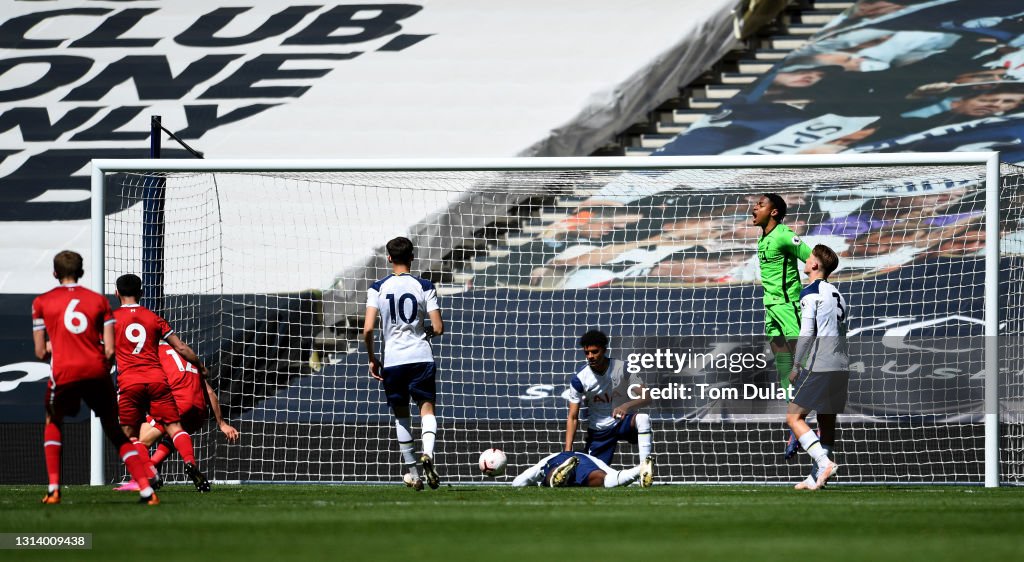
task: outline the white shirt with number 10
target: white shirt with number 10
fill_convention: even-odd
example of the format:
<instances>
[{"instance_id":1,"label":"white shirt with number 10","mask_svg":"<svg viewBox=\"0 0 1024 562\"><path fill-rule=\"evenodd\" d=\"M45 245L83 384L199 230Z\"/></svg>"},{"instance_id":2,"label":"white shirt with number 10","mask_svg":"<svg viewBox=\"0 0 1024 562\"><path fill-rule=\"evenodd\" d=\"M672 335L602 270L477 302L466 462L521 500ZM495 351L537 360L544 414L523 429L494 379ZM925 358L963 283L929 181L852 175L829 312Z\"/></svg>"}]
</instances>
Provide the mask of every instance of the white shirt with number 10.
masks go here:
<instances>
[{"instance_id":1,"label":"white shirt with number 10","mask_svg":"<svg viewBox=\"0 0 1024 562\"><path fill-rule=\"evenodd\" d=\"M430 362L434 361L432 350L424 330L424 322L429 312L440 309L435 288L431 282L407 273L397 275L392 274L375 282L368 290L367 307L377 308L380 312L383 341L383 366L388 367L406 364Z\"/></svg>"}]
</instances>

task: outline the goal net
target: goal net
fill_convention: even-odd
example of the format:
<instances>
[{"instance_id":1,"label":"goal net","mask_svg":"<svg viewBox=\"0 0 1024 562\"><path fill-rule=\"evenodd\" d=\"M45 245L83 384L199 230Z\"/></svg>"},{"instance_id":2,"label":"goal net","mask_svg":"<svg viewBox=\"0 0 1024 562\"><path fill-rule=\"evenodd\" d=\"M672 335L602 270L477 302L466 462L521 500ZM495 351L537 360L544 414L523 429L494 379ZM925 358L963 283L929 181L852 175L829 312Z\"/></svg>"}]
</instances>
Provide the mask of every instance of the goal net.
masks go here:
<instances>
[{"instance_id":1,"label":"goal net","mask_svg":"<svg viewBox=\"0 0 1024 562\"><path fill-rule=\"evenodd\" d=\"M788 202L784 223L809 245L826 244L840 255L840 267L830 278L847 300L851 374L847 407L839 417L834 455L842 468L838 483L983 483L987 454L998 454L1000 482L1019 483L1024 477L1024 355L1017 340L1024 332L1024 169L1005 165L991 186L984 159L974 156L876 155L868 157L790 159L788 168L772 158L532 159L456 162L346 162L310 164L299 162L97 161L104 212L93 223L103 233L102 260L107 294L119 274L142 273L147 281L147 300L206 361L226 416L242 433L241 444L228 445L212 423L195 440L199 460L217 481L401 483L402 469L392 421L379 383L370 378L361 338L367 286L389 273L382 245L395 236L409 236L417 247L413 273L435 282L447 332L431 342L439 370L437 464L445 482L488 482L475 467L479 452L493 446L507 451L509 477L562 447L569 380L585 363L577 339L589 328L610 335L610 355L626 362L647 387L665 393L643 409L652 417L658 483L793 483L809 473L807 455L784 461L786 401L770 393L778 378L767 340L752 205L762 193L777 192ZM613 467L637 464L636 445L620 443ZM999 386L985 348L995 338L998 310ZM998 438L986 448L986 423L999 415ZM120 473L108 451L106 478Z\"/></svg>"}]
</instances>

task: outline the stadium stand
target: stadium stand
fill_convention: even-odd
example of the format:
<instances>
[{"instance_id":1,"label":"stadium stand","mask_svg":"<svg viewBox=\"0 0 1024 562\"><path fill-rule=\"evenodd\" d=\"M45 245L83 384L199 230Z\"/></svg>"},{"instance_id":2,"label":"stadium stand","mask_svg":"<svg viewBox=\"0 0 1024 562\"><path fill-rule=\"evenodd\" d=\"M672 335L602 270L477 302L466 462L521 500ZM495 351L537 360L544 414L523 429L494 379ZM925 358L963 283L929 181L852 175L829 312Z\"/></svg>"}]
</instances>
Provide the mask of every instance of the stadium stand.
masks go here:
<instances>
[{"instance_id":1,"label":"stadium stand","mask_svg":"<svg viewBox=\"0 0 1024 562\"><path fill-rule=\"evenodd\" d=\"M594 156L632 156L649 155L702 118L712 113L734 96L746 85L753 83L771 71L777 62L805 44L809 38L851 6L854 2L826 2L791 1L760 3L754 5L768 4L768 13L755 14L750 24L736 23L737 34L746 25L747 33L737 45L690 83L681 85L676 95L666 100L639 121L617 135L614 142L595 151Z\"/></svg>"}]
</instances>

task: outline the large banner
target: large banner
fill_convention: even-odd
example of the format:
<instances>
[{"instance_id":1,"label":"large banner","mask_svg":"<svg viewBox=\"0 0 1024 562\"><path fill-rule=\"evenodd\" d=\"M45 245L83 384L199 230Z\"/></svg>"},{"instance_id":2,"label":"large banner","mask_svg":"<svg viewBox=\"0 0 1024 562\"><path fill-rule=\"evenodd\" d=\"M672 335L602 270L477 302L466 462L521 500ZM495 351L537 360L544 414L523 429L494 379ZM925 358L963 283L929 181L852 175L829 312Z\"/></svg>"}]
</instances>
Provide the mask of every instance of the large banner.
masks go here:
<instances>
[{"instance_id":1,"label":"large banner","mask_svg":"<svg viewBox=\"0 0 1024 562\"><path fill-rule=\"evenodd\" d=\"M1015 0L862 0L801 48L791 54L770 72L655 153L659 155L708 154L789 154L866 152L906 152L1000 150L1004 162L1024 162L1024 5Z\"/></svg>"},{"instance_id":2,"label":"large banner","mask_svg":"<svg viewBox=\"0 0 1024 562\"><path fill-rule=\"evenodd\" d=\"M733 0L692 0L632 3L627 10L612 0L555 2L535 0L481 4L470 0L275 2L208 0L97 1L57 0L42 2L3 0L0 34L0 239L19 241L0 245L0 294L38 293L49 274L47 259L66 247L89 257L89 160L96 158L149 158L149 116L161 115L165 126L210 158L368 158L558 156L588 154L723 55L731 45ZM389 219L399 235L431 213L445 209L448 203ZM171 141L164 141L163 158L191 156ZM289 290L302 290L315 285L297 276ZM120 200L106 207L110 214L136 201ZM355 264L334 263L335 272Z\"/></svg>"}]
</instances>

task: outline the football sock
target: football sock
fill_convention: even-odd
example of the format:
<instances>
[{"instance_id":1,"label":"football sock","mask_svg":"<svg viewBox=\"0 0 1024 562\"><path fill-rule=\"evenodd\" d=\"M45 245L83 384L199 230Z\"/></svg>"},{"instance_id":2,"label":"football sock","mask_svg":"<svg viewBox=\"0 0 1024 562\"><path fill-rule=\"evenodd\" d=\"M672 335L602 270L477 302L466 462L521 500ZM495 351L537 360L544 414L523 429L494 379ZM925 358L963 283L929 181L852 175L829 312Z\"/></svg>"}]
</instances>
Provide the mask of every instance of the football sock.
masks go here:
<instances>
[{"instance_id":1,"label":"football sock","mask_svg":"<svg viewBox=\"0 0 1024 562\"><path fill-rule=\"evenodd\" d=\"M157 445L155 452L152 454L151 459L152 463L157 467L169 456L173 448L173 443L165 436Z\"/></svg>"},{"instance_id":2,"label":"football sock","mask_svg":"<svg viewBox=\"0 0 1024 562\"><path fill-rule=\"evenodd\" d=\"M397 438L405 469L415 478L419 476L416 464L416 459L414 453L414 443L410 428L411 422L409 417L397 418L395 422Z\"/></svg>"},{"instance_id":3,"label":"football sock","mask_svg":"<svg viewBox=\"0 0 1024 562\"><path fill-rule=\"evenodd\" d=\"M775 354L775 362L779 378L780 388L788 388L790 384L789 381L789 376L793 367L793 355L788 349Z\"/></svg>"},{"instance_id":4,"label":"football sock","mask_svg":"<svg viewBox=\"0 0 1024 562\"><path fill-rule=\"evenodd\" d=\"M637 466L632 468L624 470L607 472L604 481L604 487L611 488L630 484L638 479L641 471L641 466Z\"/></svg>"},{"instance_id":5,"label":"football sock","mask_svg":"<svg viewBox=\"0 0 1024 562\"><path fill-rule=\"evenodd\" d=\"M148 467L142 459L136 446L130 442L126 442L120 446L119 453L122 460L125 464L131 476L139 486L140 491L144 497L148 497L152 492L149 482L148 476Z\"/></svg>"},{"instance_id":6,"label":"football sock","mask_svg":"<svg viewBox=\"0 0 1024 562\"><path fill-rule=\"evenodd\" d=\"M191 464L195 464L195 458L192 440L189 434L183 430L182 430L172 436L171 441L185 463Z\"/></svg>"},{"instance_id":7,"label":"football sock","mask_svg":"<svg viewBox=\"0 0 1024 562\"><path fill-rule=\"evenodd\" d=\"M433 415L425 415L421 417L421 434L423 453L433 458L436 437L437 425L436 417Z\"/></svg>"},{"instance_id":8,"label":"football sock","mask_svg":"<svg viewBox=\"0 0 1024 562\"><path fill-rule=\"evenodd\" d=\"M651 454L652 448L652 439L650 418L648 414L641 413L636 415L634 419L638 435L638 446L640 461L641 463Z\"/></svg>"},{"instance_id":9,"label":"football sock","mask_svg":"<svg viewBox=\"0 0 1024 562\"><path fill-rule=\"evenodd\" d=\"M825 450L821 445L818 436L812 431L809 430L799 437L799 441L806 452L820 465L823 461L827 460L827 454Z\"/></svg>"},{"instance_id":10,"label":"football sock","mask_svg":"<svg viewBox=\"0 0 1024 562\"><path fill-rule=\"evenodd\" d=\"M44 430L44 446L45 460L48 476L49 484L48 491L53 492L59 488L61 468L61 455L62 445L60 428L55 423L46 423Z\"/></svg>"},{"instance_id":11,"label":"football sock","mask_svg":"<svg viewBox=\"0 0 1024 562\"><path fill-rule=\"evenodd\" d=\"M149 478L157 477L158 473L150 457L148 447L136 438L130 438L131 442L139 453L139 456L149 472Z\"/></svg>"},{"instance_id":12,"label":"football sock","mask_svg":"<svg viewBox=\"0 0 1024 562\"><path fill-rule=\"evenodd\" d=\"M811 465L812 469L811 472L811 476L816 480L818 473L818 463L812 459ZM822 448L825 450L827 456L831 459L833 458L832 453L832 446L821 443Z\"/></svg>"}]
</instances>

